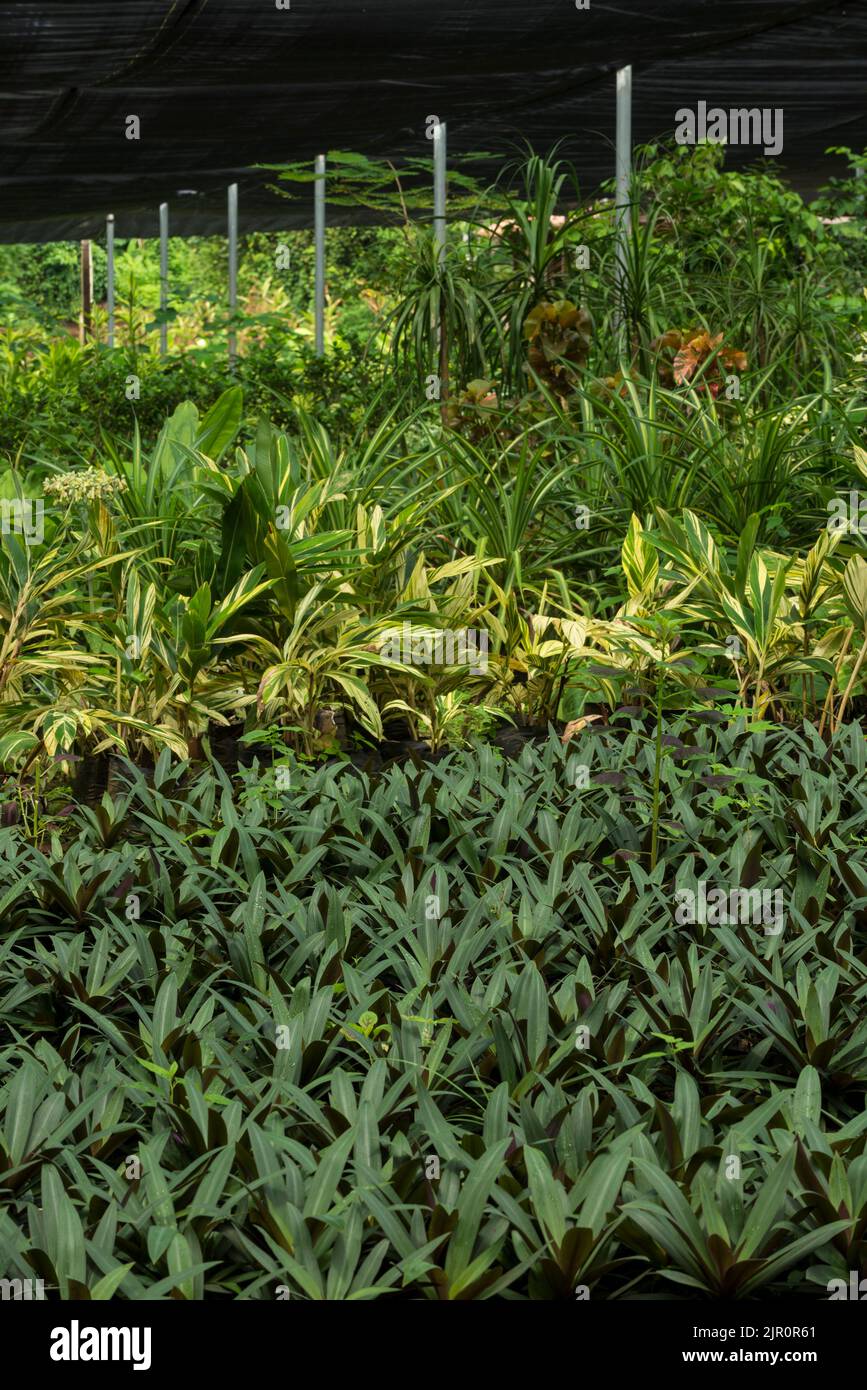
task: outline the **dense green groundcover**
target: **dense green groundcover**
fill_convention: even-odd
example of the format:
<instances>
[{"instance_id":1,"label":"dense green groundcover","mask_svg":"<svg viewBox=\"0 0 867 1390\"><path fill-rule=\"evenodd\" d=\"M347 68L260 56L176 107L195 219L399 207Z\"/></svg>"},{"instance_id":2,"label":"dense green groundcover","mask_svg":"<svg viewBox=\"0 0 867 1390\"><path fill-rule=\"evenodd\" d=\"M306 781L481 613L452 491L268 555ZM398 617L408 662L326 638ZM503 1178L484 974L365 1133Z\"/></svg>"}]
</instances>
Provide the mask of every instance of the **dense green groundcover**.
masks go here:
<instances>
[{"instance_id":1,"label":"dense green groundcover","mask_svg":"<svg viewBox=\"0 0 867 1390\"><path fill-rule=\"evenodd\" d=\"M194 769L163 754L152 777L128 768L129 790L60 818L38 848L18 824L0 831L2 1086L0 1256L9 1276L39 1275L65 1298L506 1298L745 1297L769 1292L827 1298L828 1280L867 1270L865 911L867 907L867 745L859 724L845 725L828 743L808 722L793 730L711 715L675 717L664 732L656 868L650 873L656 741L635 715L527 745L510 764L490 745L366 773L344 763ZM779 894L774 921L683 922L677 906L702 882Z\"/></svg>"}]
</instances>

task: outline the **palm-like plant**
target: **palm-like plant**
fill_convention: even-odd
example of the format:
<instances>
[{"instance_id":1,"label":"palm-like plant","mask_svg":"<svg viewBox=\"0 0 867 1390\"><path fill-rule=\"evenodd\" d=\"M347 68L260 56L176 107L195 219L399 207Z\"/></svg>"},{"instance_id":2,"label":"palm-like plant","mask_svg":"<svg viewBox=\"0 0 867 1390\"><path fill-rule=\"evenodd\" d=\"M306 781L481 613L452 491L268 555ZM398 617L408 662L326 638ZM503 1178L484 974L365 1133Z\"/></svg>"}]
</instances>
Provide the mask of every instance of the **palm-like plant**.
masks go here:
<instances>
[{"instance_id":1,"label":"palm-like plant","mask_svg":"<svg viewBox=\"0 0 867 1390\"><path fill-rule=\"evenodd\" d=\"M563 299L572 272L568 257L578 228L591 214L582 208L575 171L564 161L555 157L556 151L547 157L530 154L519 164L505 170L503 192L505 212L493 231L492 276L491 298L503 335L503 391L519 392L523 386L524 374L523 327L532 309L541 302ZM521 196L510 191L514 184L521 188ZM575 206L561 210L568 201Z\"/></svg>"},{"instance_id":2,"label":"palm-like plant","mask_svg":"<svg viewBox=\"0 0 867 1390\"><path fill-rule=\"evenodd\" d=\"M447 400L452 362L460 382L486 374L493 359L488 354L496 349L500 326L497 312L476 261L469 259L462 249L448 245L443 259L438 242L430 230L416 227L411 230L411 269L389 322L392 354L398 362L411 362L419 381L432 377L439 381L430 399Z\"/></svg>"}]
</instances>

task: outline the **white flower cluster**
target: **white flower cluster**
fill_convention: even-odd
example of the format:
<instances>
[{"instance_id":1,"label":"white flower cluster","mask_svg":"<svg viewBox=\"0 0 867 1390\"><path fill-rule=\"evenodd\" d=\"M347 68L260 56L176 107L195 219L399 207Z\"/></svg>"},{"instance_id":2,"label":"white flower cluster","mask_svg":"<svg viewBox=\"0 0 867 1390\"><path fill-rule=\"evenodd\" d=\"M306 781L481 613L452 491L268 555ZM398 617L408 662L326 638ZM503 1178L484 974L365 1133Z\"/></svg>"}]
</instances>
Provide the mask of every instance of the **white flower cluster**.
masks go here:
<instances>
[{"instance_id":1,"label":"white flower cluster","mask_svg":"<svg viewBox=\"0 0 867 1390\"><path fill-rule=\"evenodd\" d=\"M62 504L70 504L82 501L105 501L113 496L126 490L127 485L124 480L111 475L96 467L92 467L82 470L69 472L51 479L44 484L45 492L54 497Z\"/></svg>"}]
</instances>

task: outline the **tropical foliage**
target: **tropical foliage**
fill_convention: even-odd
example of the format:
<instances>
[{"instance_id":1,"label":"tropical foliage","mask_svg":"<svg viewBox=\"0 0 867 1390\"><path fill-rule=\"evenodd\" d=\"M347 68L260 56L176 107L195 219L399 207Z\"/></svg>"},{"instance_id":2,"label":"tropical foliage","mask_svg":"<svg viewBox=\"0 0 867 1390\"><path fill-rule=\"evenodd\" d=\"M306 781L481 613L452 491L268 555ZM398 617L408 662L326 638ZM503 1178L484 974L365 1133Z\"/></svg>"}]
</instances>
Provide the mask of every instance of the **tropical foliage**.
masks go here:
<instances>
[{"instance_id":1,"label":"tropical foliage","mask_svg":"<svg viewBox=\"0 0 867 1390\"><path fill-rule=\"evenodd\" d=\"M346 241L367 260L342 309L332 300L326 357L309 351L305 276L280 284L267 241L251 241L236 375L223 362L225 323L197 297L173 307L168 359L155 355L145 248L131 247L118 347L57 336L29 279L7 294L0 358L0 1259L6 1277L40 1277L63 1298L752 1298L762 1291L824 1298L830 1279L864 1276L864 905L867 900L867 482L862 155L810 205L767 172L729 173L715 147L643 151L628 241L616 249L611 189L587 202L560 156L531 156L486 190L466 175L444 260L424 224L418 184L343 155L338 198L391 212L391 227Z\"/></svg>"}]
</instances>

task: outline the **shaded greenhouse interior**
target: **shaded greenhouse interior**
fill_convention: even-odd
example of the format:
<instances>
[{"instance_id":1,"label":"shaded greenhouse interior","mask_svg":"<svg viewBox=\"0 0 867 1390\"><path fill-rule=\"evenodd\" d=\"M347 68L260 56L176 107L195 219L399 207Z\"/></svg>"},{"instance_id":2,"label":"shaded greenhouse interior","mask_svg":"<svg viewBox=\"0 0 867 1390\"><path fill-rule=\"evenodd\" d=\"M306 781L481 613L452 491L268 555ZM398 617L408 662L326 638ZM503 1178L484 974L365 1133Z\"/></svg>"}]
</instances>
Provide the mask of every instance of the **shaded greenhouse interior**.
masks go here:
<instances>
[{"instance_id":1,"label":"shaded greenhouse interior","mask_svg":"<svg viewBox=\"0 0 867 1390\"><path fill-rule=\"evenodd\" d=\"M677 109L706 101L709 106L781 108L785 123L784 149L777 163L796 188L810 193L843 164L824 153L830 145L867 145L867 0L828 4L807 0L717 0L591 1L587 10L565 0L438 0L435 6L408 0L289 0L286 10L270 0L26 0L0 7L0 94L2 98L0 241L40 241L102 235L106 212L114 211L119 235L155 235L159 202L171 203L173 234L224 232L227 184L240 184L240 231L310 225L310 190L290 203L268 189L274 177L251 164L312 159L320 151L349 149L394 160L429 156L425 119L431 114L448 123L450 157L480 150L507 156L527 140L542 151L558 141L588 191L613 173L614 71L627 63L633 65L633 138L636 145L673 132ZM753 162L758 151L744 147L726 152L729 164ZM127 116L140 118L141 139L126 139ZM359 220L359 213L335 208L329 221Z\"/></svg>"}]
</instances>

